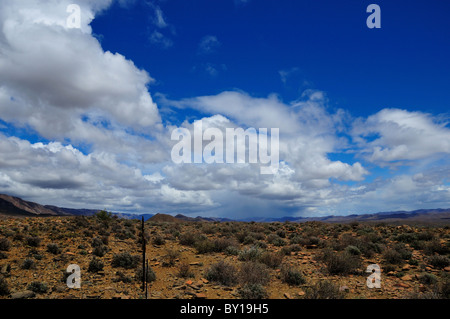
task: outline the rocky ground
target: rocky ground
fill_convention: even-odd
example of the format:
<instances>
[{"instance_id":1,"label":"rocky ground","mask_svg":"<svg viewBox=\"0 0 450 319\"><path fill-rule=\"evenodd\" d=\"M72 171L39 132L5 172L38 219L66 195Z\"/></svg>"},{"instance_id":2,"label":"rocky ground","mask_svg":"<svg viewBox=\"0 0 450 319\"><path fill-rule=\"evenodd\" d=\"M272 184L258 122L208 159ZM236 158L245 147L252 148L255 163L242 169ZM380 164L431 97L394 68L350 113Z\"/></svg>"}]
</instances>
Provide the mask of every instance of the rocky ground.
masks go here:
<instances>
[{"instance_id":1,"label":"rocky ground","mask_svg":"<svg viewBox=\"0 0 450 319\"><path fill-rule=\"evenodd\" d=\"M179 299L202 298L214 299L257 298L285 299L306 298L390 299L407 298L448 298L450 294L450 227L350 223L346 224L304 223L166 222L149 220L145 224L146 255L149 267L148 299ZM0 299L24 298L145 299L141 284L142 262L142 237L140 221L112 218L106 214L92 217L0 218ZM81 270L81 289L67 288L67 267L71 264L79 265ZM368 288L366 268L376 263L381 269L381 288Z\"/></svg>"}]
</instances>

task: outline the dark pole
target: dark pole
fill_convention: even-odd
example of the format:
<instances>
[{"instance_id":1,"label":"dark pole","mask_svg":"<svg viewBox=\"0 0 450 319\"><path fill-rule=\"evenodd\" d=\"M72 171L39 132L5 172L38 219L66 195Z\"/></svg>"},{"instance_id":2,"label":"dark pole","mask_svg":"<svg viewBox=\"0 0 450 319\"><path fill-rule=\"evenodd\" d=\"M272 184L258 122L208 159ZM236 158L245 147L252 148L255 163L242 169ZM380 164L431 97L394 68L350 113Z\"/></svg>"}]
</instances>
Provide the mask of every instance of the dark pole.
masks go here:
<instances>
[{"instance_id":1,"label":"dark pole","mask_svg":"<svg viewBox=\"0 0 450 319\"><path fill-rule=\"evenodd\" d=\"M146 267L145 276L146 280L145 285L145 299L148 299L148 285L147 281L148 265L148 260L146 260Z\"/></svg>"},{"instance_id":2,"label":"dark pole","mask_svg":"<svg viewBox=\"0 0 450 319\"><path fill-rule=\"evenodd\" d=\"M144 292L146 285L146 245L144 231L144 216L142 216L142 248L143 252L142 261L142 269L143 273L142 282L142 289Z\"/></svg>"}]
</instances>

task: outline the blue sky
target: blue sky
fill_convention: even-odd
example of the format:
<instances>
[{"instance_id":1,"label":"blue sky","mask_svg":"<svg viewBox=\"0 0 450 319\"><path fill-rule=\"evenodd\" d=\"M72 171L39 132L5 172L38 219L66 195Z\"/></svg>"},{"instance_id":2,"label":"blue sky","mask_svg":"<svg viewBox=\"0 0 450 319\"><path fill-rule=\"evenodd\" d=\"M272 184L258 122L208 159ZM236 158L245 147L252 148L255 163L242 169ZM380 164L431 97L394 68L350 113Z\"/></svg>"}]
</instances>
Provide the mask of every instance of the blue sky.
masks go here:
<instances>
[{"instance_id":1,"label":"blue sky","mask_svg":"<svg viewBox=\"0 0 450 319\"><path fill-rule=\"evenodd\" d=\"M0 5L0 192L47 204L138 213L163 213L227 217L292 215L298 216L362 214L383 211L450 207L450 129L449 125L450 77L450 3L443 1L365 1L161 0L66 0L22 1L4 0ZM194 121L202 120L205 126L225 131L228 127L280 128L280 165L277 174L261 175L257 165L216 164L175 164L171 158L171 131L185 128L193 133ZM368 29L366 6L377 3L381 10L381 29ZM74 3L80 7L80 28L69 28L67 6Z\"/></svg>"},{"instance_id":2,"label":"blue sky","mask_svg":"<svg viewBox=\"0 0 450 319\"><path fill-rule=\"evenodd\" d=\"M326 91L331 106L344 107L357 116L366 116L383 107L395 107L437 113L448 112L448 107L444 102L450 99L449 81L450 67L448 60L450 49L449 36L450 22L447 16L450 4L442 1L378 1L382 14L382 28L374 30L366 27L368 1L251 1L240 5L228 0L214 1L174 1L157 2L150 6L144 1L124 7L117 4L92 22L94 33L100 34L103 47L114 52L119 52L132 59L138 67L146 69L157 80L150 90L162 92L175 99L219 93L223 91L238 88L259 97L274 93L287 102L297 99L306 88ZM207 35L217 38L209 52L202 52L198 45ZM151 22L155 19L154 5L159 6L167 26L161 28ZM152 43L149 39L154 31L160 32L170 43L169 48L159 43ZM217 72L212 74L207 70L209 65ZM285 72L285 81L281 79L280 72Z\"/></svg>"}]
</instances>

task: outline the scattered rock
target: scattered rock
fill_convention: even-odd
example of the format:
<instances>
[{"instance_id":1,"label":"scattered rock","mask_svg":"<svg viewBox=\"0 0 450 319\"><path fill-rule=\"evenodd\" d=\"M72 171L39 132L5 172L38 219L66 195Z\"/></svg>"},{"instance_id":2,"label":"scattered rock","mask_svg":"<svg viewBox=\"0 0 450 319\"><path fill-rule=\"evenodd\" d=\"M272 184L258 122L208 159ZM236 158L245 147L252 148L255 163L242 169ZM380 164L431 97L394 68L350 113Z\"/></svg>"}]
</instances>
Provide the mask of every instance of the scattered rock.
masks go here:
<instances>
[{"instance_id":1,"label":"scattered rock","mask_svg":"<svg viewBox=\"0 0 450 319\"><path fill-rule=\"evenodd\" d=\"M203 293L196 293L195 296L195 298L201 299L205 299L208 297Z\"/></svg>"},{"instance_id":2,"label":"scattered rock","mask_svg":"<svg viewBox=\"0 0 450 319\"><path fill-rule=\"evenodd\" d=\"M27 299L35 297L35 293L34 292L29 290L25 290L25 291L18 292L11 294L11 299Z\"/></svg>"},{"instance_id":3,"label":"scattered rock","mask_svg":"<svg viewBox=\"0 0 450 319\"><path fill-rule=\"evenodd\" d=\"M292 299L292 297L289 293L285 292L287 293L284 293L284 297L287 299Z\"/></svg>"},{"instance_id":4,"label":"scattered rock","mask_svg":"<svg viewBox=\"0 0 450 319\"><path fill-rule=\"evenodd\" d=\"M411 281L413 279L412 276L408 275L404 275L406 276L401 277L401 280L406 281Z\"/></svg>"},{"instance_id":5,"label":"scattered rock","mask_svg":"<svg viewBox=\"0 0 450 319\"><path fill-rule=\"evenodd\" d=\"M397 287L404 288L409 288L410 286L404 283L398 283L393 286Z\"/></svg>"}]
</instances>

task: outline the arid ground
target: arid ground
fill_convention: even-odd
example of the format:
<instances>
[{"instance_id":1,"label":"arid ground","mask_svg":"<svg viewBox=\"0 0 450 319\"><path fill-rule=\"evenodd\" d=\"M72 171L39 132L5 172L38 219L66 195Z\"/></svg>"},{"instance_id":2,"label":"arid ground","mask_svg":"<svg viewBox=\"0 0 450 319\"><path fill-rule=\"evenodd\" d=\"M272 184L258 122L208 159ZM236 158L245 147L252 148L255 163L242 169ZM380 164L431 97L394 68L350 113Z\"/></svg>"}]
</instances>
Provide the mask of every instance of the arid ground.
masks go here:
<instances>
[{"instance_id":1,"label":"arid ground","mask_svg":"<svg viewBox=\"0 0 450 319\"><path fill-rule=\"evenodd\" d=\"M9 218L0 219L0 299L19 298L60 299L64 298L103 299L141 299L146 297L142 287L142 238L146 239L146 257L148 261L148 299L185 299L196 298L219 299L291 299L304 298L317 299L344 298L349 299L450 298L450 227L443 225L431 226L357 223L339 224L316 222L295 223L291 222L258 223L250 222L182 222L160 214L145 222L145 231L142 237L140 220L121 219L102 214L94 216ZM72 264L80 265L81 273L81 289L68 289L66 268ZM381 269L381 288L369 288L366 282L371 273L366 272L367 266L377 264Z\"/></svg>"}]
</instances>

